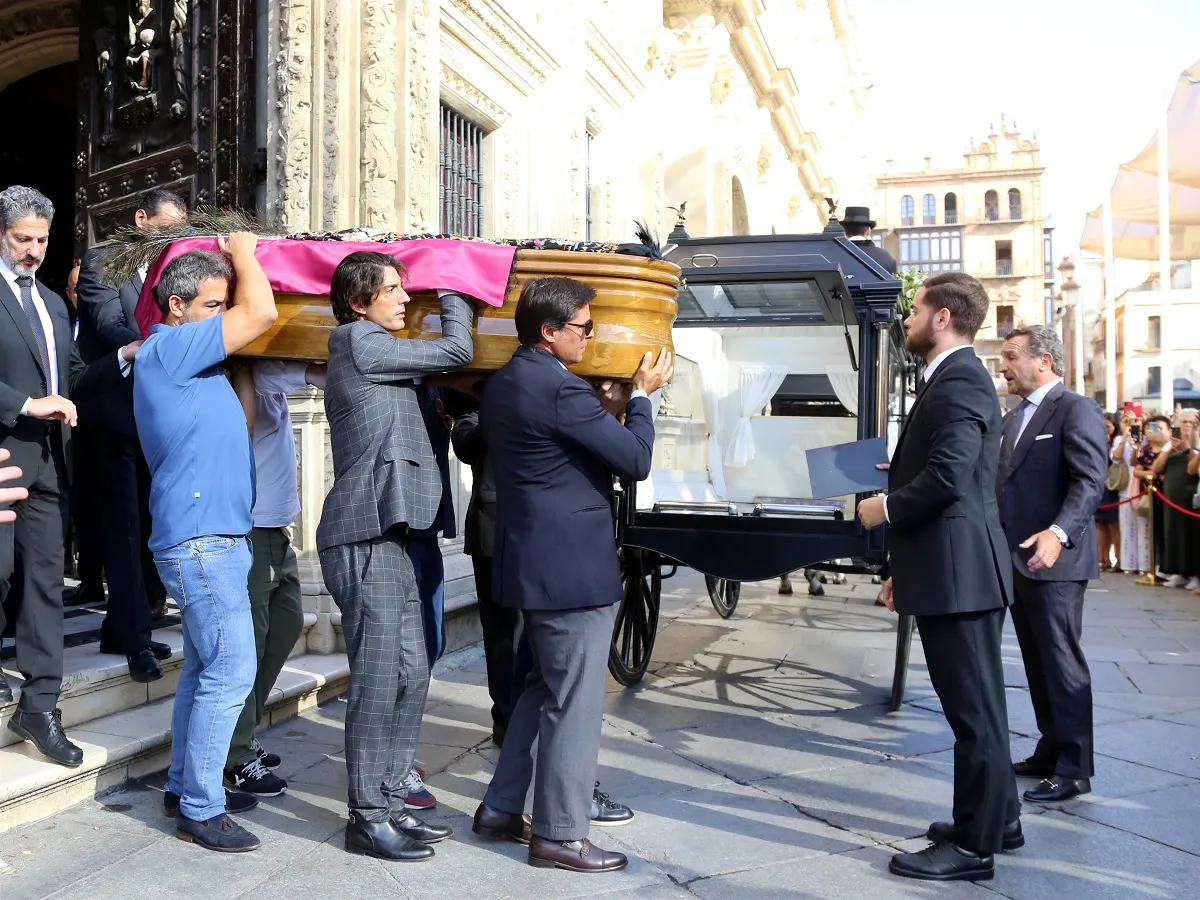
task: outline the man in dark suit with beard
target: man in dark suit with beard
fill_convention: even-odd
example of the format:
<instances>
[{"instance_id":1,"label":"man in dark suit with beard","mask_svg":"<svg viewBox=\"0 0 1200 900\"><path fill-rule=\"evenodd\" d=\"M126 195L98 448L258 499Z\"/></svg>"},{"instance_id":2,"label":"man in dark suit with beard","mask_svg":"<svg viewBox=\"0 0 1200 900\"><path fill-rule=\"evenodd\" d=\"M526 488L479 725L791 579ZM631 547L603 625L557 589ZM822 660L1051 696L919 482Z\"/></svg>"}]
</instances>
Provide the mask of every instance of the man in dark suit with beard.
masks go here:
<instances>
[{"instance_id":1,"label":"man in dark suit with beard","mask_svg":"<svg viewBox=\"0 0 1200 900\"><path fill-rule=\"evenodd\" d=\"M916 616L930 678L955 736L953 822L934 822L928 833L933 844L924 851L894 855L889 867L895 875L928 880L988 879L994 876L994 853L1024 845L1009 745L1001 640L1005 609L1012 603L1011 566L996 499L995 483L1001 448L1001 416L993 382L971 347L989 309L989 298L977 279L957 271L930 276L918 291L906 325L908 350L928 360L922 384L890 463L888 495L862 501L857 513L868 529L887 523L892 577L884 584L883 599L890 609Z\"/></svg>"},{"instance_id":2,"label":"man in dark suit with beard","mask_svg":"<svg viewBox=\"0 0 1200 900\"><path fill-rule=\"evenodd\" d=\"M1023 402L1006 417L997 484L997 498L1012 560L1017 601L1013 608L1014 625L1020 645L1040 737L1033 756L1014 765L1016 775L1045 779L1023 796L1033 802L1060 802L1090 791L1090 778L1093 774L1093 716L1090 671L1080 644L1085 593L1088 580L1099 576L1097 544L1089 532L1103 492L1108 460L1108 443L1101 409L1095 401L1063 388L1063 344L1051 326L1032 326L1011 331L1002 350L1001 370L1011 393Z\"/></svg>"},{"instance_id":3,"label":"man in dark suit with beard","mask_svg":"<svg viewBox=\"0 0 1200 900\"><path fill-rule=\"evenodd\" d=\"M149 510L150 476L137 435L133 412L133 380L81 402L75 448L78 490L83 501L77 519L85 532L90 526L108 586L108 606L101 631L100 652L125 655L132 680L147 683L163 677L159 662L171 656L169 645L151 640L151 608L162 608L166 595L147 545L151 529ZM113 352L119 346L141 338L134 313L146 273L139 270L115 291L100 280L105 248L87 250L81 263L78 285L79 328L78 341L80 355L87 364ZM156 189L143 196L134 217L137 229L151 232L183 221L187 217L184 200L168 190Z\"/></svg>"},{"instance_id":4,"label":"man in dark suit with beard","mask_svg":"<svg viewBox=\"0 0 1200 900\"><path fill-rule=\"evenodd\" d=\"M63 674L63 560L70 474L70 437L78 416L72 398L116 387L136 355L140 342L125 345L90 366L83 365L73 341L65 301L35 278L46 253L54 207L44 195L31 188L15 185L0 192L0 448L10 451L12 463L21 469L19 484L29 495L17 503L15 522L0 522L0 605L4 601L18 554L22 560L19 610L15 611L17 664L25 679L18 708L7 727L55 762L72 768L83 763L83 751L66 738L57 705ZM11 688L0 674L0 704L12 700ZM4 626L4 614L0 606L0 632Z\"/></svg>"}]
</instances>

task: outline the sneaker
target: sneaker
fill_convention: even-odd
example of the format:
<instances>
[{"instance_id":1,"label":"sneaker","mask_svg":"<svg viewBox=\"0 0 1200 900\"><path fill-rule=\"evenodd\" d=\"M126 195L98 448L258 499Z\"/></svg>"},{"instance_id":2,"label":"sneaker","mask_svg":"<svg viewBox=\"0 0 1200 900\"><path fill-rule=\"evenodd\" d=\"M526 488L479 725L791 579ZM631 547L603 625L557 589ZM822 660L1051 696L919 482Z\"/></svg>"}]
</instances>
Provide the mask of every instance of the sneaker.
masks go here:
<instances>
[{"instance_id":1,"label":"sneaker","mask_svg":"<svg viewBox=\"0 0 1200 900\"><path fill-rule=\"evenodd\" d=\"M1170 588L1183 588L1187 585L1188 581L1186 578L1180 575L1172 575L1166 582L1164 586Z\"/></svg>"},{"instance_id":2,"label":"sneaker","mask_svg":"<svg viewBox=\"0 0 1200 900\"><path fill-rule=\"evenodd\" d=\"M268 796L279 796L287 790L287 783L267 769L259 760L255 760L245 765L229 767L224 770L224 778L227 785L233 789L261 797Z\"/></svg>"},{"instance_id":3,"label":"sneaker","mask_svg":"<svg viewBox=\"0 0 1200 900\"><path fill-rule=\"evenodd\" d=\"M1194 576L1187 582L1186 589L1190 591L1194 591L1200 588L1200 577Z\"/></svg>"},{"instance_id":4,"label":"sneaker","mask_svg":"<svg viewBox=\"0 0 1200 900\"><path fill-rule=\"evenodd\" d=\"M260 842L258 838L223 813L206 821L193 821L181 815L176 819L176 835L179 839L197 844L208 849L220 852L245 852L258 849Z\"/></svg>"},{"instance_id":5,"label":"sneaker","mask_svg":"<svg viewBox=\"0 0 1200 900\"><path fill-rule=\"evenodd\" d=\"M253 809L258 805L258 799L250 794L226 790L225 793L227 814L240 814ZM179 816L180 796L174 792L164 791L164 815L174 818Z\"/></svg>"},{"instance_id":6,"label":"sneaker","mask_svg":"<svg viewBox=\"0 0 1200 900\"><path fill-rule=\"evenodd\" d=\"M409 771L404 783L408 790L408 795L405 801L405 808L417 810L427 810L435 807L437 803L435 796L427 789L423 781L423 776L420 770L415 767Z\"/></svg>"},{"instance_id":7,"label":"sneaker","mask_svg":"<svg viewBox=\"0 0 1200 900\"><path fill-rule=\"evenodd\" d=\"M256 754L260 763L267 769L273 770L279 767L282 761L279 755L272 753L268 753L258 740L259 739L255 738L251 741L250 747Z\"/></svg>"},{"instance_id":8,"label":"sneaker","mask_svg":"<svg viewBox=\"0 0 1200 900\"><path fill-rule=\"evenodd\" d=\"M609 827L615 827L628 824L633 820L634 814L630 808L611 799L608 794L599 790L599 782L595 782L590 814L590 824L594 826Z\"/></svg>"}]
</instances>

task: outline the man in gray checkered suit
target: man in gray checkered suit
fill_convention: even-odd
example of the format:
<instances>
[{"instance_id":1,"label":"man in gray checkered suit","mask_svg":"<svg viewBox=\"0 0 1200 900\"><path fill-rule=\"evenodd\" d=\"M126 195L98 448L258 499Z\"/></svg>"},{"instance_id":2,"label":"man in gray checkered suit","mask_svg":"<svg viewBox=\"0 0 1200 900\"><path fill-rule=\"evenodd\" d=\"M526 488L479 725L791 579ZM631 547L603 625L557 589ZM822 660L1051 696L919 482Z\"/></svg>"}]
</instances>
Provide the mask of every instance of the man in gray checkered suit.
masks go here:
<instances>
[{"instance_id":1,"label":"man in gray checkered suit","mask_svg":"<svg viewBox=\"0 0 1200 900\"><path fill-rule=\"evenodd\" d=\"M350 665L345 733L349 791L349 819L344 840L347 851L393 860L414 861L433 858L432 844L451 835L450 828L429 825L405 809L405 778L414 760L429 680L420 596L406 546L409 532L430 527L441 499L442 483L414 388L415 378L468 364L473 357L472 308L460 295L440 291L442 338L435 340L402 340L388 333L404 326L404 269L391 255L360 251L345 258L331 281L331 306L340 325L330 335L325 407L329 423L335 478L316 533L324 580L341 612Z\"/></svg>"}]
</instances>

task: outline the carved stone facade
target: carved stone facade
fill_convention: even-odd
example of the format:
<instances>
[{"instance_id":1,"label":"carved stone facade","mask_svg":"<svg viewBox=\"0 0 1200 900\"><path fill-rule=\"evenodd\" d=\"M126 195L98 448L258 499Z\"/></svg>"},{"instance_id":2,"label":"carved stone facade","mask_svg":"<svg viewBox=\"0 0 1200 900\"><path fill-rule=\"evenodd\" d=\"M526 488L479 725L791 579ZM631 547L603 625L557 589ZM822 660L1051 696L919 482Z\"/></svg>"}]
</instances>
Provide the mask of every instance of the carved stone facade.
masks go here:
<instances>
[{"instance_id":1,"label":"carved stone facade","mask_svg":"<svg viewBox=\"0 0 1200 900\"><path fill-rule=\"evenodd\" d=\"M89 241L127 212L130 198L150 184L183 185L195 201L242 203L254 176L264 179L258 211L293 231L364 226L405 231L440 230L440 105L451 108L480 128L483 235L632 240L634 220L644 220L664 241L677 219L669 208L686 201L690 234L816 230L825 222L825 198L864 199L866 184L847 165L864 92L844 0L605 0L590 4L529 0L98 0L81 5L79 0L0 0L0 89L39 68L77 58L77 43L88 48L80 67L96 87L81 109L80 228ZM296 537L318 624L309 639L313 649L332 648L337 618L321 588L312 538L331 476L327 469L327 427L318 398L294 397L304 509ZM469 496L469 473L456 469L460 518ZM258 124L258 140L236 129Z\"/></svg>"}]
</instances>

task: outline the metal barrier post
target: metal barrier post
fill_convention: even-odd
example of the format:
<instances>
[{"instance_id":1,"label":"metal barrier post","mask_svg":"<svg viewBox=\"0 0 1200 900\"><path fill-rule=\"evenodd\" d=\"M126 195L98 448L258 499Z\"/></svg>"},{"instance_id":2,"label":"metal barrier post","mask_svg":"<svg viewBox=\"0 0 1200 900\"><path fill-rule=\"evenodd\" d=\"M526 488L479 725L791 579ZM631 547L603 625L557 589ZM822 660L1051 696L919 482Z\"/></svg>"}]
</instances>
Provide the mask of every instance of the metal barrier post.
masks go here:
<instances>
[{"instance_id":1,"label":"metal barrier post","mask_svg":"<svg viewBox=\"0 0 1200 900\"><path fill-rule=\"evenodd\" d=\"M1147 484L1146 490L1150 497L1149 520L1149 552L1150 566L1145 578L1137 579L1134 583L1138 586L1148 586L1155 587L1161 584L1157 577L1156 540L1154 520L1154 506L1157 499L1157 490L1152 481Z\"/></svg>"}]
</instances>

